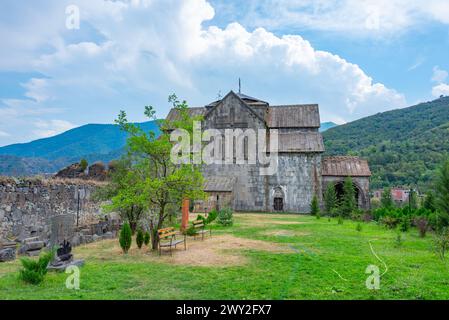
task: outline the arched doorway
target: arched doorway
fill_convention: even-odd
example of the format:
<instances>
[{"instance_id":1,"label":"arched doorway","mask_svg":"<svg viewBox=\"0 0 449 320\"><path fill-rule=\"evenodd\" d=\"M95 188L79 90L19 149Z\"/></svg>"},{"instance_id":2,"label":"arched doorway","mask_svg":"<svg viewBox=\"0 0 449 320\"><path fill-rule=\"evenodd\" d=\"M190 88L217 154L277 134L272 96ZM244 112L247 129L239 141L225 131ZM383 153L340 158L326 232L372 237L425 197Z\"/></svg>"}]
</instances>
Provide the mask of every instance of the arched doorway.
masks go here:
<instances>
[{"instance_id":1,"label":"arched doorway","mask_svg":"<svg viewBox=\"0 0 449 320\"><path fill-rule=\"evenodd\" d=\"M339 202L343 199L344 191L344 181L340 181L342 182L337 182L335 185L335 190L337 198L338 203ZM359 187L355 184L353 182L354 194L355 200L358 207L360 206L360 191Z\"/></svg>"},{"instance_id":2,"label":"arched doorway","mask_svg":"<svg viewBox=\"0 0 449 320\"><path fill-rule=\"evenodd\" d=\"M284 209L284 194L281 188L280 187L276 187L275 189L274 187L273 202L273 210L276 211L283 211Z\"/></svg>"}]
</instances>

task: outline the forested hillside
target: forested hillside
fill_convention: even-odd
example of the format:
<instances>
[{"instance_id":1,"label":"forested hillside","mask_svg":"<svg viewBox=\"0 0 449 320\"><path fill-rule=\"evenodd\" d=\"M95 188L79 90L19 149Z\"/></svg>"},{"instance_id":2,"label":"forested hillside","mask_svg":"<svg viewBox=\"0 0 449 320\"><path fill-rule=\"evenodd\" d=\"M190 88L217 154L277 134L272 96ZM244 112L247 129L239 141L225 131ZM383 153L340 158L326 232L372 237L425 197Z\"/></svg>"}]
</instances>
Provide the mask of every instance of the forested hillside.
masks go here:
<instances>
[{"instance_id":1,"label":"forested hillside","mask_svg":"<svg viewBox=\"0 0 449 320\"><path fill-rule=\"evenodd\" d=\"M424 189L431 183L432 172L441 161L443 157L447 156L449 151L449 97L443 97L433 101L406 108L381 113L330 129L323 133L327 155L357 155L368 159L373 176L372 181L372 187L403 185L416 185Z\"/></svg>"}]
</instances>

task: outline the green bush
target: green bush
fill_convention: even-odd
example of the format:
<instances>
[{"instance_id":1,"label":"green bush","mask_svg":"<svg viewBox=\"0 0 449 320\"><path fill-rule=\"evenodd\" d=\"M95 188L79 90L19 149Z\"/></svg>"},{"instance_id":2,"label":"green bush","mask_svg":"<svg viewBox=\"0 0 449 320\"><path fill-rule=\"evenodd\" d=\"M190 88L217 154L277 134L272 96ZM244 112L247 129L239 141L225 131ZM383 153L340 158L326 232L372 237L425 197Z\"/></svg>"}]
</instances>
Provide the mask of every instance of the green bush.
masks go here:
<instances>
[{"instance_id":1,"label":"green bush","mask_svg":"<svg viewBox=\"0 0 449 320\"><path fill-rule=\"evenodd\" d=\"M54 256L54 251L50 251L43 254L41 254L38 260L34 260L27 258L22 258L21 260L22 268L19 272L20 279L28 283L36 285L42 282L44 278L47 273L47 267L49 263L53 260Z\"/></svg>"},{"instance_id":2,"label":"green bush","mask_svg":"<svg viewBox=\"0 0 449 320\"><path fill-rule=\"evenodd\" d=\"M395 229L399 223L400 221L399 219L391 216L385 216L379 221L389 229Z\"/></svg>"},{"instance_id":3,"label":"green bush","mask_svg":"<svg viewBox=\"0 0 449 320\"><path fill-rule=\"evenodd\" d=\"M145 232L144 239L144 243L147 247L149 245L150 241L150 234L147 230L147 232Z\"/></svg>"},{"instance_id":4,"label":"green bush","mask_svg":"<svg viewBox=\"0 0 449 320\"><path fill-rule=\"evenodd\" d=\"M200 220L205 224L207 224L206 222L206 218L202 215L198 214L196 219L197 221Z\"/></svg>"},{"instance_id":5,"label":"green bush","mask_svg":"<svg viewBox=\"0 0 449 320\"><path fill-rule=\"evenodd\" d=\"M338 221L337 219L338 224L343 224L344 221L342 216L338 216Z\"/></svg>"},{"instance_id":6,"label":"green bush","mask_svg":"<svg viewBox=\"0 0 449 320\"><path fill-rule=\"evenodd\" d=\"M192 225L190 227L189 225L189 229L188 227L185 232L187 236L194 236L198 233L196 228Z\"/></svg>"},{"instance_id":7,"label":"green bush","mask_svg":"<svg viewBox=\"0 0 449 320\"><path fill-rule=\"evenodd\" d=\"M217 217L217 223L224 226L231 226L233 223L233 213L232 209L228 208L224 208L219 211Z\"/></svg>"},{"instance_id":8,"label":"green bush","mask_svg":"<svg viewBox=\"0 0 449 320\"><path fill-rule=\"evenodd\" d=\"M136 239L136 243L139 249L141 249L142 246L144 242L144 234L142 230L140 228L137 233Z\"/></svg>"},{"instance_id":9,"label":"green bush","mask_svg":"<svg viewBox=\"0 0 449 320\"><path fill-rule=\"evenodd\" d=\"M434 241L435 250L441 259L444 259L447 251L449 247L449 229L445 227L442 228L442 229L437 232L435 236Z\"/></svg>"},{"instance_id":10,"label":"green bush","mask_svg":"<svg viewBox=\"0 0 449 320\"><path fill-rule=\"evenodd\" d=\"M88 163L86 159L82 159L81 158L80 163L81 168L83 171L87 169L88 165Z\"/></svg>"},{"instance_id":11,"label":"green bush","mask_svg":"<svg viewBox=\"0 0 449 320\"><path fill-rule=\"evenodd\" d=\"M121 232L120 230L119 242L122 249L125 254L127 253L131 246L132 240L132 232L129 224L127 223L125 223L122 227Z\"/></svg>"},{"instance_id":12,"label":"green bush","mask_svg":"<svg viewBox=\"0 0 449 320\"><path fill-rule=\"evenodd\" d=\"M362 226L360 222L358 222L356 226L356 231L361 232L362 230Z\"/></svg>"},{"instance_id":13,"label":"green bush","mask_svg":"<svg viewBox=\"0 0 449 320\"><path fill-rule=\"evenodd\" d=\"M209 224L216 220L216 219L218 215L217 209L216 211L215 209L210 212L209 212L206 220L206 224Z\"/></svg>"},{"instance_id":14,"label":"green bush","mask_svg":"<svg viewBox=\"0 0 449 320\"><path fill-rule=\"evenodd\" d=\"M314 195L312 199L310 207L311 209L311 215L313 216L317 216L319 219L320 211L318 199L316 195Z\"/></svg>"},{"instance_id":15,"label":"green bush","mask_svg":"<svg viewBox=\"0 0 449 320\"><path fill-rule=\"evenodd\" d=\"M410 228L411 223L410 222L410 218L407 216L402 216L401 220L400 218L399 228L401 232L407 232Z\"/></svg>"}]
</instances>

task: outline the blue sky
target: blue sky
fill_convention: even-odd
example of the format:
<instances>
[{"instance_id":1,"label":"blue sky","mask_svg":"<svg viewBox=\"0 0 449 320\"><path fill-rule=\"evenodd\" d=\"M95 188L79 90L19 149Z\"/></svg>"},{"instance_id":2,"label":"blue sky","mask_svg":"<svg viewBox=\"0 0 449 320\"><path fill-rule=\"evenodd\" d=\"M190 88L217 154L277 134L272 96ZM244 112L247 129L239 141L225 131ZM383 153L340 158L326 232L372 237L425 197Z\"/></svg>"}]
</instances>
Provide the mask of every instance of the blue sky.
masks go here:
<instances>
[{"instance_id":1,"label":"blue sky","mask_svg":"<svg viewBox=\"0 0 449 320\"><path fill-rule=\"evenodd\" d=\"M121 109L126 110L132 121L144 121L143 107L151 103L162 118L170 110L166 98L173 92L193 106L204 105L231 90L237 90L238 78L242 78L243 92L274 104L319 103L322 121L347 122L378 112L407 106L449 94L448 76L449 64L449 2L445 0L414 1L396 0L331 0L327 1L251 0L244 1L204 0L152 0L114 1L92 0L64 1L23 1L5 0L0 3L0 38L2 42L0 53L0 146L47 137L86 123L111 123ZM79 27L70 23L76 22L79 11Z\"/></svg>"}]
</instances>

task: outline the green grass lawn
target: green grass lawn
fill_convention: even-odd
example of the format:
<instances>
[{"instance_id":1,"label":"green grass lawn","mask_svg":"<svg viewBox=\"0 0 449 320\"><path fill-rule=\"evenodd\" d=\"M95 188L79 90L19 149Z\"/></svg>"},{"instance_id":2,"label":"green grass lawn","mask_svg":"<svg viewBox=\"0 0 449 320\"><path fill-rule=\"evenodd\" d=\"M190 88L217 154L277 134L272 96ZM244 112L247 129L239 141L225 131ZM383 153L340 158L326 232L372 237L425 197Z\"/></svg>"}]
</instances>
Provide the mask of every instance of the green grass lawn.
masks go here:
<instances>
[{"instance_id":1,"label":"green grass lawn","mask_svg":"<svg viewBox=\"0 0 449 320\"><path fill-rule=\"evenodd\" d=\"M86 258L86 265L81 268L80 290L70 290L65 288L66 273L49 273L42 284L36 286L25 284L18 279L19 261L0 264L0 299L7 299L449 299L449 272L447 258L444 262L434 253L432 235L428 234L426 238L419 238L417 230L413 229L404 234L402 245L396 245L396 233L374 223L363 223L362 231L357 231L355 222L346 220L342 226L334 219L322 218L318 220L309 216L287 215L255 215L235 214L235 226L227 228L214 226L213 238L232 236L242 240L250 239L255 243L267 243L281 249L277 250L258 250L256 245L251 247L237 246L220 251L220 246L211 239L189 241L189 246L199 245L213 244L225 263L229 254L242 258L237 264L217 263L210 265L195 265L195 261L184 264L175 261L177 254L189 254L189 249L184 253L175 251L173 259L168 256L160 258L146 250L125 256L121 254L115 240L105 241L75 248L75 256ZM382 275L386 268L371 251L369 241L378 257L386 263L388 270L381 278L379 290L367 290L365 283L368 276L365 271L369 264L377 265Z\"/></svg>"}]
</instances>

